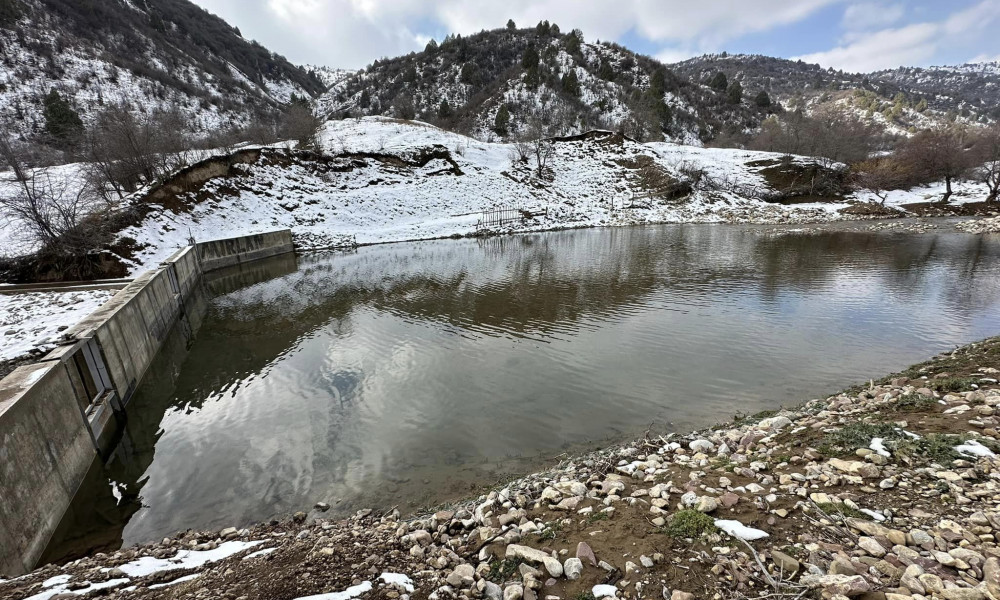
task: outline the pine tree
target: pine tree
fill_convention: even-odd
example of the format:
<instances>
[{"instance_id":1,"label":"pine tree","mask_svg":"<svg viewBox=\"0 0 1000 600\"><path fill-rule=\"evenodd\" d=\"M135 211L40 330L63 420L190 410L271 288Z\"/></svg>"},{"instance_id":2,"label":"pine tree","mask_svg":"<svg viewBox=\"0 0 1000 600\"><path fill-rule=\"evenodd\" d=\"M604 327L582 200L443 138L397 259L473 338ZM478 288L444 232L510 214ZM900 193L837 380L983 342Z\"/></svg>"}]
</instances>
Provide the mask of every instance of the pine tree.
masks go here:
<instances>
[{"instance_id":1,"label":"pine tree","mask_svg":"<svg viewBox=\"0 0 1000 600\"><path fill-rule=\"evenodd\" d=\"M738 82L733 82L729 87L726 93L727 98L727 102L731 104L740 104L742 100L742 85Z\"/></svg>"},{"instance_id":2,"label":"pine tree","mask_svg":"<svg viewBox=\"0 0 1000 600\"><path fill-rule=\"evenodd\" d=\"M522 58L522 66L526 72L524 80L529 89L533 89L537 88L540 82L539 69L539 55L533 44L529 44Z\"/></svg>"},{"instance_id":3,"label":"pine tree","mask_svg":"<svg viewBox=\"0 0 1000 600\"><path fill-rule=\"evenodd\" d=\"M511 31L516 30L516 25L513 19L509 19L506 25L506 28Z\"/></svg>"},{"instance_id":4,"label":"pine tree","mask_svg":"<svg viewBox=\"0 0 1000 600\"><path fill-rule=\"evenodd\" d=\"M539 63L539 55L534 45L533 44L529 44L522 57L521 65L524 69L529 70L537 67Z\"/></svg>"},{"instance_id":5,"label":"pine tree","mask_svg":"<svg viewBox=\"0 0 1000 600\"><path fill-rule=\"evenodd\" d=\"M573 96L579 96L581 93L579 81L574 68L570 70L567 74L563 76L561 83L565 92Z\"/></svg>"},{"instance_id":6,"label":"pine tree","mask_svg":"<svg viewBox=\"0 0 1000 600\"><path fill-rule=\"evenodd\" d=\"M450 117L452 113L450 105L447 99L445 99L441 102L438 113L440 118L446 118Z\"/></svg>"},{"instance_id":7,"label":"pine tree","mask_svg":"<svg viewBox=\"0 0 1000 600\"><path fill-rule=\"evenodd\" d=\"M84 130L83 123L77 112L59 94L56 90L51 90L44 100L44 109L43 113L46 123L46 132L59 142L65 144L73 142Z\"/></svg>"},{"instance_id":8,"label":"pine tree","mask_svg":"<svg viewBox=\"0 0 1000 600\"><path fill-rule=\"evenodd\" d=\"M712 79L709 84L712 88L717 90L721 92L725 91L728 87L728 80L723 72L719 71Z\"/></svg>"},{"instance_id":9,"label":"pine tree","mask_svg":"<svg viewBox=\"0 0 1000 600\"><path fill-rule=\"evenodd\" d=\"M508 132L510 117L509 109L506 104L502 104L497 112L494 123L494 129L500 136L506 136Z\"/></svg>"},{"instance_id":10,"label":"pine tree","mask_svg":"<svg viewBox=\"0 0 1000 600\"><path fill-rule=\"evenodd\" d=\"M766 92L762 90L754 99L755 105L762 108L766 108L770 107L771 103L769 96Z\"/></svg>"},{"instance_id":11,"label":"pine tree","mask_svg":"<svg viewBox=\"0 0 1000 600\"><path fill-rule=\"evenodd\" d=\"M579 30L573 30L565 36L564 40L565 46L565 50L568 54L575 55L580 54L582 37L579 32Z\"/></svg>"},{"instance_id":12,"label":"pine tree","mask_svg":"<svg viewBox=\"0 0 1000 600\"><path fill-rule=\"evenodd\" d=\"M650 88L652 95L658 98L662 98L666 90L666 77L664 69L656 69L650 78Z\"/></svg>"}]
</instances>

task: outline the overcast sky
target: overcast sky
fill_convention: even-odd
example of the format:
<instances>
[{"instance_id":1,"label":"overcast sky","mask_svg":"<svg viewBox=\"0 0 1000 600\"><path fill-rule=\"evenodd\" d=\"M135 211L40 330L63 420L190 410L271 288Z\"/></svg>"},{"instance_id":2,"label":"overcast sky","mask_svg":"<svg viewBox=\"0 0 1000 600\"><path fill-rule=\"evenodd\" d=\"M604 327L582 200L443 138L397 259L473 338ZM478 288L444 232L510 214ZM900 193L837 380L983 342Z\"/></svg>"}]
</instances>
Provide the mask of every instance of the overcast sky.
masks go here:
<instances>
[{"instance_id":1,"label":"overcast sky","mask_svg":"<svg viewBox=\"0 0 1000 600\"><path fill-rule=\"evenodd\" d=\"M613 40L639 52L670 62L710 52L756 53L804 60L850 71L868 71L905 65L924 66L1000 59L1000 0L660 0L193 0L241 29L241 33L296 62L351 68L363 67L376 59L422 49L430 38L440 40L450 32L469 34L502 26L512 17L521 28L545 19L556 23L564 30L581 28L587 40Z\"/></svg>"}]
</instances>

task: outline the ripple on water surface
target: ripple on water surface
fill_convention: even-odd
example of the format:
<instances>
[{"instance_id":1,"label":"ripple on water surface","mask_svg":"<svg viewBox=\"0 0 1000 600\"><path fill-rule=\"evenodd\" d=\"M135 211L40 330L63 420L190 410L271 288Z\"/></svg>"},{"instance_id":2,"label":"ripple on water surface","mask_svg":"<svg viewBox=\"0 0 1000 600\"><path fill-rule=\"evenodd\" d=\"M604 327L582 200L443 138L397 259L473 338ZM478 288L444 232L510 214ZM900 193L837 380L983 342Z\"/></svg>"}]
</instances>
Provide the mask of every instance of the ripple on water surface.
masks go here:
<instances>
[{"instance_id":1,"label":"ripple on water surface","mask_svg":"<svg viewBox=\"0 0 1000 600\"><path fill-rule=\"evenodd\" d=\"M340 514L367 505L412 509L462 494L570 450L642 432L652 421L666 429L709 425L734 415L795 403L900 368L958 344L1000 333L1000 248L994 239L955 234L900 235L853 232L774 236L730 226L667 226L582 231L372 247L349 254L314 254L255 266L256 280L216 297L194 343L163 355L132 403L127 438L110 467L92 475L73 508L83 525L66 525L66 539L54 545L54 555L82 545L130 543L191 527L220 527L269 518L327 500ZM115 523L93 527L95 511ZM110 492L109 481L116 481L120 502Z\"/></svg>"}]
</instances>

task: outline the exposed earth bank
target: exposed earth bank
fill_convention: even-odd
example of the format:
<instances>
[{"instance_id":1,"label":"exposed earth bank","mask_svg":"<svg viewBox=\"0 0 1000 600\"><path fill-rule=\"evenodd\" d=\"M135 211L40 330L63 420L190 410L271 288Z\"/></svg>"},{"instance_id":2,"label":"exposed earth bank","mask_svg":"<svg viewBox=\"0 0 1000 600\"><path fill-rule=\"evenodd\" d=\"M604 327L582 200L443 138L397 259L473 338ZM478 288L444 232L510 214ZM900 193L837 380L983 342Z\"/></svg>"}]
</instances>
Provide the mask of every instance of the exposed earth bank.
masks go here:
<instances>
[{"instance_id":1,"label":"exposed earth bank","mask_svg":"<svg viewBox=\"0 0 1000 600\"><path fill-rule=\"evenodd\" d=\"M793 408L751 416L689 435L655 436L566 461L549 471L529 475L485 495L418 518L402 519L397 511L363 511L344 521L324 519L324 504L290 518L241 530L189 531L159 542L43 568L0 585L0 596L17 600L81 597L132 598L324 599L373 598L487 598L495 600L626 598L794 598L798 597L975 600L1000 598L1000 474L998 429L1000 338L992 338L945 354L898 374Z\"/></svg>"}]
</instances>

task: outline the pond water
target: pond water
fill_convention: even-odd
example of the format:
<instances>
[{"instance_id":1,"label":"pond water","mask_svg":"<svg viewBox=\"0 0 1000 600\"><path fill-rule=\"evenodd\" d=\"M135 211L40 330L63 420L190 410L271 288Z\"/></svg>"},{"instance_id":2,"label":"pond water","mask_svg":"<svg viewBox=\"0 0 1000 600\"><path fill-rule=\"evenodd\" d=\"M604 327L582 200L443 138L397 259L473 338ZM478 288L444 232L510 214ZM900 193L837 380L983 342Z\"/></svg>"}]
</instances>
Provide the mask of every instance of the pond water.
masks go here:
<instances>
[{"instance_id":1,"label":"pond water","mask_svg":"<svg viewBox=\"0 0 1000 600\"><path fill-rule=\"evenodd\" d=\"M173 340L130 403L128 429L110 465L95 465L49 552L49 559L153 539L184 529L240 525L310 508L318 500L334 504L333 516L368 507L410 511L471 493L515 473L553 462L558 455L639 434L652 424L657 430L686 430L812 398L897 370L955 346L1000 333L1000 241L995 238L946 233L918 235L850 232L781 235L748 227L687 225L568 231L477 240L451 240L361 248L353 253L291 255L218 276L209 286L215 293L194 341Z\"/></svg>"}]
</instances>

